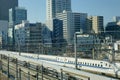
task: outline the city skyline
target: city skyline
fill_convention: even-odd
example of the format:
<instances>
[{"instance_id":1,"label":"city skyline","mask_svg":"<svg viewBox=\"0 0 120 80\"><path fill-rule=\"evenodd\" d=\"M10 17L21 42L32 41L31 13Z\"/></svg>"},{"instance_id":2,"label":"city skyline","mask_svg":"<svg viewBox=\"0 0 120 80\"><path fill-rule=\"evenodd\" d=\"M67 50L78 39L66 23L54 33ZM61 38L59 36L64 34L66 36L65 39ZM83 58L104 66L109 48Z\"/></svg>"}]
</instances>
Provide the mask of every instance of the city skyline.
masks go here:
<instances>
[{"instance_id":1,"label":"city skyline","mask_svg":"<svg viewBox=\"0 0 120 80\"><path fill-rule=\"evenodd\" d=\"M119 0L111 1L106 0L102 1L92 0L93 1L87 0L72 0L72 11L75 12L88 13L89 16L93 15L94 17L94 15L99 16L104 16L105 18L105 24L110 21L112 21L112 17L115 16L120 16L120 11L118 11L118 7L120 6L119 4L120 2ZM36 1L31 0L27 1L28 0L19 0L19 6L21 6L25 7L28 11L28 20L31 22L45 22L46 18L46 0L34 0Z\"/></svg>"}]
</instances>

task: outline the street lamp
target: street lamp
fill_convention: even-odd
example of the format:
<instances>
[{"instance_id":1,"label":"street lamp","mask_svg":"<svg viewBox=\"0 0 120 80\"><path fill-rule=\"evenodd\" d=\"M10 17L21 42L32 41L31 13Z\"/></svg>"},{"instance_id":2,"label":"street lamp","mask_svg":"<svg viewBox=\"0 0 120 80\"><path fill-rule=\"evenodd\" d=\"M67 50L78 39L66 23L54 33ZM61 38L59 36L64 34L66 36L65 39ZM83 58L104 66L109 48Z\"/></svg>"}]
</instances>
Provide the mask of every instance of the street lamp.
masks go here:
<instances>
[{"instance_id":1,"label":"street lamp","mask_svg":"<svg viewBox=\"0 0 120 80\"><path fill-rule=\"evenodd\" d=\"M75 67L77 70L77 35L78 35L82 34L79 32L75 32L74 35L74 47L75 59Z\"/></svg>"}]
</instances>

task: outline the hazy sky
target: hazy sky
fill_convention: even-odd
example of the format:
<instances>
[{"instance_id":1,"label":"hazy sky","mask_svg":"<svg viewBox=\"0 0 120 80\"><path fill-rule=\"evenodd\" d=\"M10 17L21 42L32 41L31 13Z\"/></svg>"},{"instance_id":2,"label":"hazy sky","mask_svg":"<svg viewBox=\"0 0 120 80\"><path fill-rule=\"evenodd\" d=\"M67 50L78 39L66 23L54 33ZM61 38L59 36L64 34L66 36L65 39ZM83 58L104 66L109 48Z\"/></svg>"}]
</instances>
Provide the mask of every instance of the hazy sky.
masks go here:
<instances>
[{"instance_id":1,"label":"hazy sky","mask_svg":"<svg viewBox=\"0 0 120 80\"><path fill-rule=\"evenodd\" d=\"M99 15L104 16L105 20L105 23L109 21L112 21L112 17L115 16L120 16L120 0L72 0L72 11L75 12L88 13L88 15ZM46 14L46 0L19 0L19 6L25 7L28 11L28 20L31 22L37 22L42 21L40 22L45 22Z\"/></svg>"}]
</instances>

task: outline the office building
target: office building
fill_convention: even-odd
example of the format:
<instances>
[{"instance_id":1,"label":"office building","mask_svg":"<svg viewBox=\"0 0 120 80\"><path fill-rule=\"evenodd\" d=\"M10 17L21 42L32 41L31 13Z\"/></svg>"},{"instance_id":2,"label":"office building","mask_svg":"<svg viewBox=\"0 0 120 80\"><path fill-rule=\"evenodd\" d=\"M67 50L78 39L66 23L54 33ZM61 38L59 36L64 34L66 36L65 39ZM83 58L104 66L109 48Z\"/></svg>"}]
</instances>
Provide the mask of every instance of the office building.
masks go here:
<instances>
[{"instance_id":1,"label":"office building","mask_svg":"<svg viewBox=\"0 0 120 80\"><path fill-rule=\"evenodd\" d=\"M30 23L27 21L23 21L22 23L15 26L15 42L16 46L20 46L24 48L21 50L27 50L28 48L28 51L33 52L33 51L37 51L40 46L42 46L42 29L43 25L40 23Z\"/></svg>"},{"instance_id":2,"label":"office building","mask_svg":"<svg viewBox=\"0 0 120 80\"><path fill-rule=\"evenodd\" d=\"M106 27L105 30L105 34L109 36L113 36L111 37L115 40L114 41L120 40L120 22L109 22Z\"/></svg>"},{"instance_id":3,"label":"office building","mask_svg":"<svg viewBox=\"0 0 120 80\"><path fill-rule=\"evenodd\" d=\"M74 28L75 32L73 33L78 32L80 32L81 29L84 33L87 33L88 32L87 25L87 13L74 13L73 11L73 20L74 26L75 30Z\"/></svg>"},{"instance_id":4,"label":"office building","mask_svg":"<svg viewBox=\"0 0 120 80\"><path fill-rule=\"evenodd\" d=\"M8 28L8 21L4 20L0 20L0 31L2 39L2 48L7 48L7 42L8 38L7 40Z\"/></svg>"},{"instance_id":5,"label":"office building","mask_svg":"<svg viewBox=\"0 0 120 80\"><path fill-rule=\"evenodd\" d=\"M92 19L92 27L93 31L97 34L100 34L104 32L104 26L103 28L104 21L103 23L104 19L103 21L103 16L93 16Z\"/></svg>"},{"instance_id":6,"label":"office building","mask_svg":"<svg viewBox=\"0 0 120 80\"><path fill-rule=\"evenodd\" d=\"M0 20L7 20L8 22L9 18L9 10L10 8L14 8L18 6L18 0L0 0Z\"/></svg>"},{"instance_id":7,"label":"office building","mask_svg":"<svg viewBox=\"0 0 120 80\"><path fill-rule=\"evenodd\" d=\"M71 0L47 0L46 3L46 9L47 7L46 11L47 9L46 14L47 20L51 20L51 19L56 17L56 13L61 13L64 11L62 10L71 11Z\"/></svg>"},{"instance_id":8,"label":"office building","mask_svg":"<svg viewBox=\"0 0 120 80\"><path fill-rule=\"evenodd\" d=\"M91 16L88 18L88 28L91 29L91 32L96 34L100 34L104 32L104 26L103 25L104 24L104 19L103 19L103 16ZM93 27L91 28L91 27ZM92 25L92 26L91 26Z\"/></svg>"},{"instance_id":9,"label":"office building","mask_svg":"<svg viewBox=\"0 0 120 80\"><path fill-rule=\"evenodd\" d=\"M2 38L2 34L0 32L0 49L2 49L2 40L3 42Z\"/></svg>"},{"instance_id":10,"label":"office building","mask_svg":"<svg viewBox=\"0 0 120 80\"><path fill-rule=\"evenodd\" d=\"M114 16L113 19L114 22L119 22L120 20L120 16Z\"/></svg>"},{"instance_id":11,"label":"office building","mask_svg":"<svg viewBox=\"0 0 120 80\"><path fill-rule=\"evenodd\" d=\"M63 22L63 37L67 42L68 44L72 44L72 42L74 34L74 28L73 24L74 26L73 21L72 12L70 11L63 11L63 13L57 13L57 15L56 15L58 19L62 20Z\"/></svg>"},{"instance_id":12,"label":"office building","mask_svg":"<svg viewBox=\"0 0 120 80\"><path fill-rule=\"evenodd\" d=\"M53 28L54 28L52 33L52 37L53 41L52 39L53 43L53 47L60 47L58 48L62 47L63 43L63 21L58 19L53 19Z\"/></svg>"},{"instance_id":13,"label":"office building","mask_svg":"<svg viewBox=\"0 0 120 80\"><path fill-rule=\"evenodd\" d=\"M87 19L87 29L88 33L94 33L94 31L92 29L92 16L88 16Z\"/></svg>"},{"instance_id":14,"label":"office building","mask_svg":"<svg viewBox=\"0 0 120 80\"><path fill-rule=\"evenodd\" d=\"M52 31L53 31L53 19L56 18L57 18L57 15L56 17L57 13L61 13L65 10L66 11L71 11L71 0L47 0L46 3L46 24L48 28Z\"/></svg>"},{"instance_id":15,"label":"office building","mask_svg":"<svg viewBox=\"0 0 120 80\"><path fill-rule=\"evenodd\" d=\"M9 45L13 45L13 47L15 46L14 33L14 26L18 24L22 23L22 20L27 20L27 10L24 8L20 7L17 7L9 9L9 30L8 31L9 35L8 33L9 42L8 40L9 44L8 42ZM11 36L11 34L12 34L12 35ZM15 48L13 48L13 49L14 49Z\"/></svg>"},{"instance_id":16,"label":"office building","mask_svg":"<svg viewBox=\"0 0 120 80\"><path fill-rule=\"evenodd\" d=\"M44 23L43 26L42 31L43 43L45 47L52 47L52 37L51 36L52 32Z\"/></svg>"},{"instance_id":17,"label":"office building","mask_svg":"<svg viewBox=\"0 0 120 80\"><path fill-rule=\"evenodd\" d=\"M19 24L23 21L21 20L27 20L27 10L24 8L20 7L17 7L9 9L9 21L10 25L14 25Z\"/></svg>"}]
</instances>

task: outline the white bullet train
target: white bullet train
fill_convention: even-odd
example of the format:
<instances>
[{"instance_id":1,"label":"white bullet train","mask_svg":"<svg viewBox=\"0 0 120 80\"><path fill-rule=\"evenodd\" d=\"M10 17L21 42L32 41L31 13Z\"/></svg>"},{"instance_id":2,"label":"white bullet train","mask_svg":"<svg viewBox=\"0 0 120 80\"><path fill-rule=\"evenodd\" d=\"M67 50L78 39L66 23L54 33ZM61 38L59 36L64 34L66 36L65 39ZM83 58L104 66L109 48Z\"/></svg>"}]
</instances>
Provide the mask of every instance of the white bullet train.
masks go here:
<instances>
[{"instance_id":1,"label":"white bullet train","mask_svg":"<svg viewBox=\"0 0 120 80\"><path fill-rule=\"evenodd\" d=\"M91 72L100 74L113 77L118 78L120 79L120 63L111 63L107 61L100 60L84 59L78 58L77 66L78 68L79 69ZM68 67L72 67L75 68L75 58L67 57L54 56L44 55L38 54L40 55L36 54L26 53L21 53L20 56L22 56L28 58L38 59L49 62L50 63L51 63L64 66ZM3 54L4 53L12 55L12 54L15 55L19 55L19 54L18 52L2 51L0 51L0 54Z\"/></svg>"}]
</instances>

